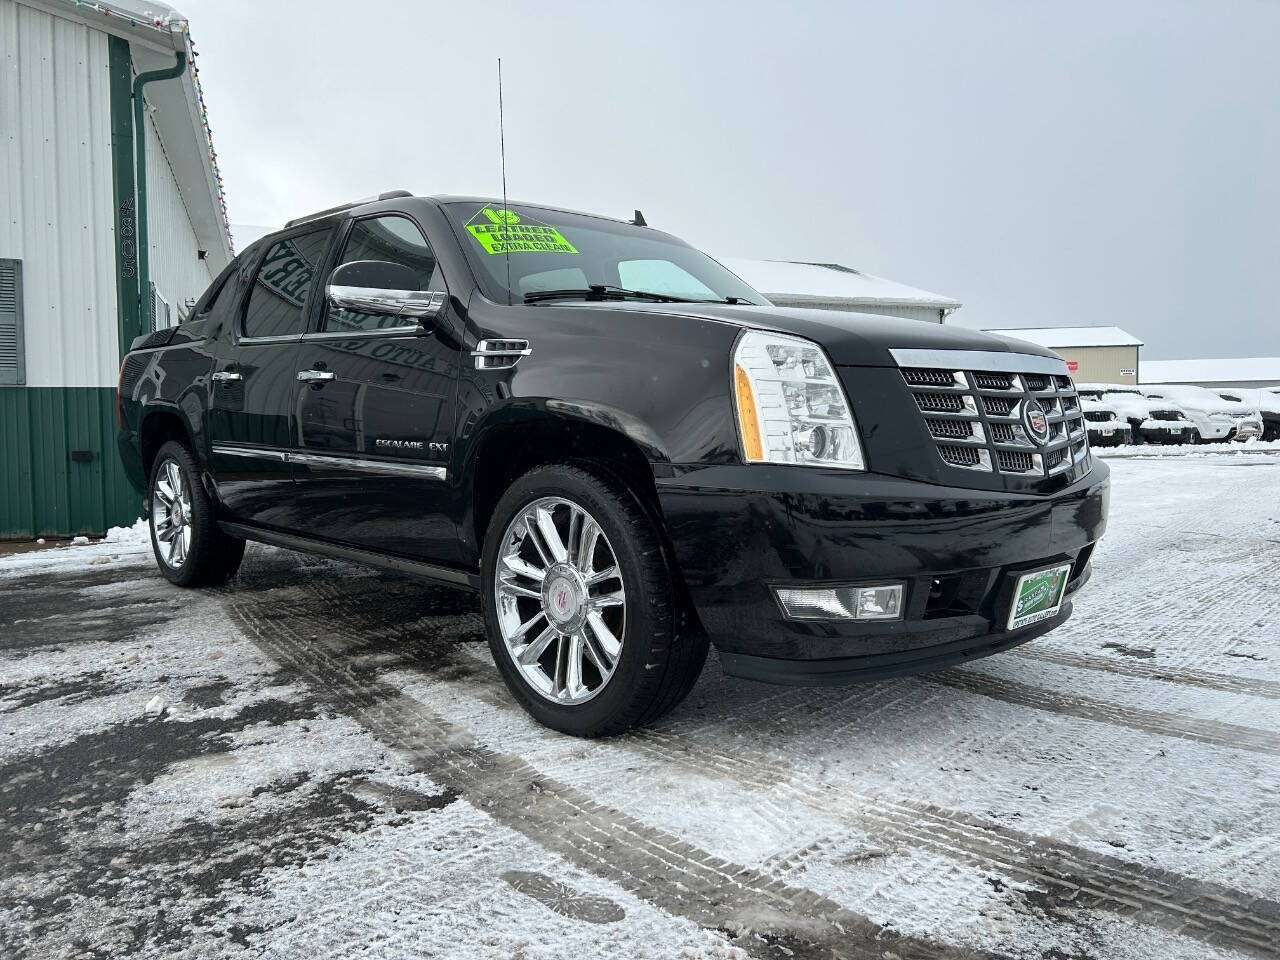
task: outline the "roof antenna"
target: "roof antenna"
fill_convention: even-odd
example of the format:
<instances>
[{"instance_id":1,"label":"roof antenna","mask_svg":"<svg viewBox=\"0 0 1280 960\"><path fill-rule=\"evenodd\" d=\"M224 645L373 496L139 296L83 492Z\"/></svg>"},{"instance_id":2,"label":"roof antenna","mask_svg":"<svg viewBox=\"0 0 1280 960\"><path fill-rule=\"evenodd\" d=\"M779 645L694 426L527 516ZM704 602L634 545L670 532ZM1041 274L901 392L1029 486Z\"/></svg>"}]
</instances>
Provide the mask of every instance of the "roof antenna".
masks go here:
<instances>
[{"instance_id":1,"label":"roof antenna","mask_svg":"<svg viewBox=\"0 0 1280 960\"><path fill-rule=\"evenodd\" d=\"M634 212L633 225L645 227L648 225L642 213L638 208Z\"/></svg>"},{"instance_id":2,"label":"roof antenna","mask_svg":"<svg viewBox=\"0 0 1280 960\"><path fill-rule=\"evenodd\" d=\"M506 262L508 305L512 305L512 297L510 267L510 239L508 218L509 212L507 205L507 191L505 171L505 139L503 101L503 91L501 57L497 57L499 106L501 171L503 208L502 215L502 237L504 244L504 254Z\"/></svg>"}]
</instances>

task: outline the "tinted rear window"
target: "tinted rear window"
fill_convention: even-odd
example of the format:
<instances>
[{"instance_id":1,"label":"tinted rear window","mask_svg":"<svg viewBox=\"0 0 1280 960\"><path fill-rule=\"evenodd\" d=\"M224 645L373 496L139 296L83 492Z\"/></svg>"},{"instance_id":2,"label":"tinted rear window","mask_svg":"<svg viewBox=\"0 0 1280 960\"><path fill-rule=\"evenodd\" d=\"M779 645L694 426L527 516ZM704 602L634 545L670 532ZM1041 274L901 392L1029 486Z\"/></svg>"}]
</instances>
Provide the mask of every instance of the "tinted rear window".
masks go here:
<instances>
[{"instance_id":1,"label":"tinted rear window","mask_svg":"<svg viewBox=\"0 0 1280 960\"><path fill-rule=\"evenodd\" d=\"M322 265L332 228L326 228L276 241L268 249L257 272L245 311L243 331L245 337L272 337L298 335L304 331L306 319L305 311L318 271Z\"/></svg>"}]
</instances>

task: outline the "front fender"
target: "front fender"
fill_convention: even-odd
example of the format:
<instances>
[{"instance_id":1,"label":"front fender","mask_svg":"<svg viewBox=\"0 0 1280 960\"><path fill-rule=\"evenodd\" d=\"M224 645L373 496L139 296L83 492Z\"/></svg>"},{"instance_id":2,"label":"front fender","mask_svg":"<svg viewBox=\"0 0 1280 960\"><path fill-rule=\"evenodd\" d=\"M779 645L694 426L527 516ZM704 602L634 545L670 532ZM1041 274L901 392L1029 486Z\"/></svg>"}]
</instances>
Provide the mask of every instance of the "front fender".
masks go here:
<instances>
[{"instance_id":1,"label":"front fender","mask_svg":"<svg viewBox=\"0 0 1280 960\"><path fill-rule=\"evenodd\" d=\"M642 448L651 463L725 463L739 460L731 390L730 356L739 326L658 312L639 313L593 304L499 307L481 301L470 311L476 338L524 339L532 352L507 370L469 370L461 399L461 416L493 415L508 402L535 404L551 415L598 424L620 432Z\"/></svg>"}]
</instances>

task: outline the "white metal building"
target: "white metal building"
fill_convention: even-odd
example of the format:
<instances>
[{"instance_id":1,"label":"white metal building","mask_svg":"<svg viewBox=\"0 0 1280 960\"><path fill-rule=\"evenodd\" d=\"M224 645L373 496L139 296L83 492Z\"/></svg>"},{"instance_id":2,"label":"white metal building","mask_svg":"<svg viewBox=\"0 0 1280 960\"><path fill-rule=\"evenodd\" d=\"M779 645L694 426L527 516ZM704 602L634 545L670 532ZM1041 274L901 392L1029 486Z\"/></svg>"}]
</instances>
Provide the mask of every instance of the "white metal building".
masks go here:
<instances>
[{"instance_id":1,"label":"white metal building","mask_svg":"<svg viewBox=\"0 0 1280 960\"><path fill-rule=\"evenodd\" d=\"M172 324L230 260L231 249L222 194L186 21L169 7L141 0L0 0L0 436L0 538L98 533L139 516L140 499L123 478L115 446L115 390L122 349L146 329ZM135 130L134 82L142 82L142 130ZM137 146L143 147L145 175L137 176Z\"/></svg>"},{"instance_id":2,"label":"white metal building","mask_svg":"<svg viewBox=\"0 0 1280 960\"><path fill-rule=\"evenodd\" d=\"M1142 384L1188 384L1214 388L1256 388L1280 385L1280 357L1261 358L1199 359L1168 361L1146 361L1143 366Z\"/></svg>"},{"instance_id":3,"label":"white metal building","mask_svg":"<svg viewBox=\"0 0 1280 960\"><path fill-rule=\"evenodd\" d=\"M869 274L838 264L730 258L719 261L779 306L803 307L879 314L940 323L962 305L959 301Z\"/></svg>"},{"instance_id":4,"label":"white metal building","mask_svg":"<svg viewBox=\"0 0 1280 960\"><path fill-rule=\"evenodd\" d=\"M1113 326L1090 326L1086 327L1027 328L989 329L985 332L1023 340L1054 350L1065 360L1072 375L1077 381L1136 385L1139 381L1139 356L1143 342L1123 329Z\"/></svg>"}]
</instances>

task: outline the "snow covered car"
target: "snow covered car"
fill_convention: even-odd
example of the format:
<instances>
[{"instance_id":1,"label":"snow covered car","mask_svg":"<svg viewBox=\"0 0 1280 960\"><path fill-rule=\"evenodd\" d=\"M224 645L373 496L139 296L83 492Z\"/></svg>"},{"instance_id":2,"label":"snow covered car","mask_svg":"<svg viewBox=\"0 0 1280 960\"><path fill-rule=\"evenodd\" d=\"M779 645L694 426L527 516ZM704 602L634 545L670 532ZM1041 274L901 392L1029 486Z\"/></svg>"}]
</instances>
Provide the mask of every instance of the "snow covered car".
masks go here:
<instances>
[{"instance_id":1,"label":"snow covered car","mask_svg":"<svg viewBox=\"0 0 1280 960\"><path fill-rule=\"evenodd\" d=\"M1119 417L1130 425L1130 443L1178 444L1198 441L1196 427L1177 406L1167 402L1152 404L1137 387L1102 383L1082 383L1077 386L1081 398L1102 402L1116 411Z\"/></svg>"},{"instance_id":2,"label":"snow covered car","mask_svg":"<svg viewBox=\"0 0 1280 960\"><path fill-rule=\"evenodd\" d=\"M1086 428L1091 446L1113 446L1131 443L1132 437L1132 429L1129 423L1120 417L1115 407L1103 401L1089 397L1081 397L1081 404L1086 424Z\"/></svg>"},{"instance_id":3,"label":"snow covered car","mask_svg":"<svg viewBox=\"0 0 1280 960\"><path fill-rule=\"evenodd\" d=\"M1270 441L1280 440L1280 394L1274 388L1255 388L1232 391L1219 391L1219 396L1229 401L1242 403L1247 407L1257 412L1262 424L1261 440Z\"/></svg>"},{"instance_id":4,"label":"snow covered car","mask_svg":"<svg viewBox=\"0 0 1280 960\"><path fill-rule=\"evenodd\" d=\"M779 308L707 255L646 224L488 198L418 197L398 192L306 216L246 247L197 301L188 320L136 340L119 373L119 449L129 478L145 495L156 562L164 578L183 586L213 585L235 575L247 539L371 565L478 593L491 653L512 698L544 725L583 737L614 733L662 717L690 692L713 642L727 674L778 683L829 684L924 671L1009 649L1064 624L1107 522L1109 467L1092 457L1075 387L1062 358L1036 345L932 323L826 310Z\"/></svg>"},{"instance_id":5,"label":"snow covered car","mask_svg":"<svg viewBox=\"0 0 1280 960\"><path fill-rule=\"evenodd\" d=\"M1262 435L1262 423L1258 412L1237 401L1226 400L1216 393L1201 386L1161 384L1141 387L1142 394L1154 405L1161 402L1176 404L1195 424L1200 438L1204 441L1244 440Z\"/></svg>"}]
</instances>

